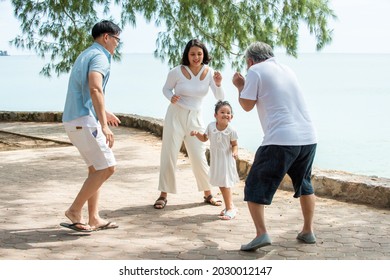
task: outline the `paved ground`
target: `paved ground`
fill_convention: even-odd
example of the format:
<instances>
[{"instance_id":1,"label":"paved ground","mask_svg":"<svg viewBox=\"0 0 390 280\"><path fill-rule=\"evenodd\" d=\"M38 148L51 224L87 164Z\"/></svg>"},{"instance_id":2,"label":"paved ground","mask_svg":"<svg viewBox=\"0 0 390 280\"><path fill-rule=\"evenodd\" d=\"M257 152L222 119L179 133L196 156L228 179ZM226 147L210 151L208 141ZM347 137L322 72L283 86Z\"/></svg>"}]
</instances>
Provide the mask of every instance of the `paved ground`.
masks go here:
<instances>
[{"instance_id":1,"label":"paved ground","mask_svg":"<svg viewBox=\"0 0 390 280\"><path fill-rule=\"evenodd\" d=\"M249 242L254 236L254 230L249 213L243 199L243 182L234 189L234 201L239 210L237 218L231 221L221 221L216 216L223 208L203 204L202 193L197 192L194 179L186 157L179 157L177 175L180 193L168 196L168 206L163 210L155 210L152 205L158 196L157 186L161 140L146 132L128 128L119 128L114 130L116 134L115 152L118 162L117 171L102 189L101 212L104 217L119 224L121 228L87 234L81 234L60 227L59 222L68 222L63 214L78 191L86 175L86 168L74 146L53 146L40 148L40 143L29 149L17 149L0 152L0 260L177 260L250 260L254 259L273 260L390 260L390 227L389 210L341 202L318 197L315 220L315 225L318 242L314 245L300 244L295 238L301 227L302 220L298 200L292 198L292 192L278 191L273 204L266 209L267 225L273 244L253 252L239 252L240 245ZM63 141L68 141L60 124L46 123L0 123L0 130ZM212 191L217 194L218 188Z\"/></svg>"}]
</instances>

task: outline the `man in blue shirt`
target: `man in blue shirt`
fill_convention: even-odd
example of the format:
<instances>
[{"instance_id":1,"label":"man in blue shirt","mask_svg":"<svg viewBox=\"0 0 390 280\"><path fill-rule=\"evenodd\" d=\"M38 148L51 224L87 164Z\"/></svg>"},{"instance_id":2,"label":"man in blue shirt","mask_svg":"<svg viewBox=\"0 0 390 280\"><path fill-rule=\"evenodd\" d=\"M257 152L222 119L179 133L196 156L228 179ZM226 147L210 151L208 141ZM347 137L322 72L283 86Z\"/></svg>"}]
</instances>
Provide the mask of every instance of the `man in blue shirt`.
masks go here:
<instances>
[{"instance_id":1,"label":"man in blue shirt","mask_svg":"<svg viewBox=\"0 0 390 280\"><path fill-rule=\"evenodd\" d=\"M105 88L110 74L111 58L120 42L119 36L121 29L116 24L105 20L96 24L92 29L92 35L94 39L94 43L80 54L76 60L70 75L66 100L62 120L70 141L76 146L89 169L89 174L82 187L72 204L64 214L72 223L61 223L62 226L78 231L87 232L118 227L116 224L105 220L100 217L98 207L100 187L115 172L116 161L111 149L114 143L114 136L108 125L118 126L120 121L115 115L107 111L105 107ZM82 209L87 201L89 218L87 224L82 217Z\"/></svg>"}]
</instances>

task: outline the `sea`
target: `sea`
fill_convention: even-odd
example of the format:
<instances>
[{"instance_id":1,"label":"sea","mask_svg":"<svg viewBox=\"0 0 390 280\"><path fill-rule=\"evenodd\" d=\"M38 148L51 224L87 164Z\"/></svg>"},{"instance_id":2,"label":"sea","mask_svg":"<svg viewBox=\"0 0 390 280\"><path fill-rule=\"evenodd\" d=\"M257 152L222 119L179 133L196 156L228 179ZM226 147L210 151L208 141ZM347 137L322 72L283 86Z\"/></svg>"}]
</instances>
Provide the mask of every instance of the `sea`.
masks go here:
<instances>
[{"instance_id":1,"label":"sea","mask_svg":"<svg viewBox=\"0 0 390 280\"><path fill-rule=\"evenodd\" d=\"M318 140L317 152L314 164L316 168L327 170L337 170L362 175L390 178L390 54L346 54L324 53L300 53L297 58L281 53L276 53L276 58L291 67L297 75L304 92L308 107L317 130ZM110 79L106 89L107 110L116 113L134 114L163 119L169 102L162 94L162 88L169 70L168 64L157 59L151 54L123 54L120 62L113 62ZM34 55L0 56L0 111L62 111L65 99L69 74L45 78L38 73L47 61ZM239 138L238 142L240 147L254 154L262 141L263 134L256 110L245 112L240 108L237 99L237 91L231 82L234 71L228 62L224 69L218 69L222 74L226 100L232 104L234 116L232 124L237 130ZM205 125L214 120L214 105L216 101L211 91L204 100L203 115ZM241 73L246 75L246 69Z\"/></svg>"}]
</instances>

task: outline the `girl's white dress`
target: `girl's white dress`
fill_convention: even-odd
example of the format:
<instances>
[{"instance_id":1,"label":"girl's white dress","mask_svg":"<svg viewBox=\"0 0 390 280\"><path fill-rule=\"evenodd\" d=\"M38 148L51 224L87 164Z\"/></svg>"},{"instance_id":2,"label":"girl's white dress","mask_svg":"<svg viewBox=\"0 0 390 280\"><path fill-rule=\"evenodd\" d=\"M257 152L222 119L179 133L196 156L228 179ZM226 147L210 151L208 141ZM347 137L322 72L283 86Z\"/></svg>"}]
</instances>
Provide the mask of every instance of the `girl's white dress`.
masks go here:
<instances>
[{"instance_id":1,"label":"girl's white dress","mask_svg":"<svg viewBox=\"0 0 390 280\"><path fill-rule=\"evenodd\" d=\"M239 182L239 177L237 172L236 161L233 156L232 153L231 141L234 141L238 139L237 132L229 124L226 129L222 131L219 131L216 126L216 122L211 122L208 126L205 132L209 139L210 143L210 169L209 174L210 180L210 184L221 187L231 187Z\"/></svg>"}]
</instances>

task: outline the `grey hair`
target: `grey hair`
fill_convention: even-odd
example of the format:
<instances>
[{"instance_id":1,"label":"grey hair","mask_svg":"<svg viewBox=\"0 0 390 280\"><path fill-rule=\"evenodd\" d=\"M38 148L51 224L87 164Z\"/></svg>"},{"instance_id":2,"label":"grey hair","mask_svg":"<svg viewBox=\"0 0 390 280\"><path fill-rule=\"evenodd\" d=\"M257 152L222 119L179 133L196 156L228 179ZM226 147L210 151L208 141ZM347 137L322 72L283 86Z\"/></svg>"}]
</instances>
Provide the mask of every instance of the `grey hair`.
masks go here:
<instances>
[{"instance_id":1,"label":"grey hair","mask_svg":"<svg viewBox=\"0 0 390 280\"><path fill-rule=\"evenodd\" d=\"M271 46L265 43L261 42L253 42L247 49L245 55L246 59L250 59L254 61L253 62L257 63L262 62L272 57L274 57L274 54Z\"/></svg>"}]
</instances>

